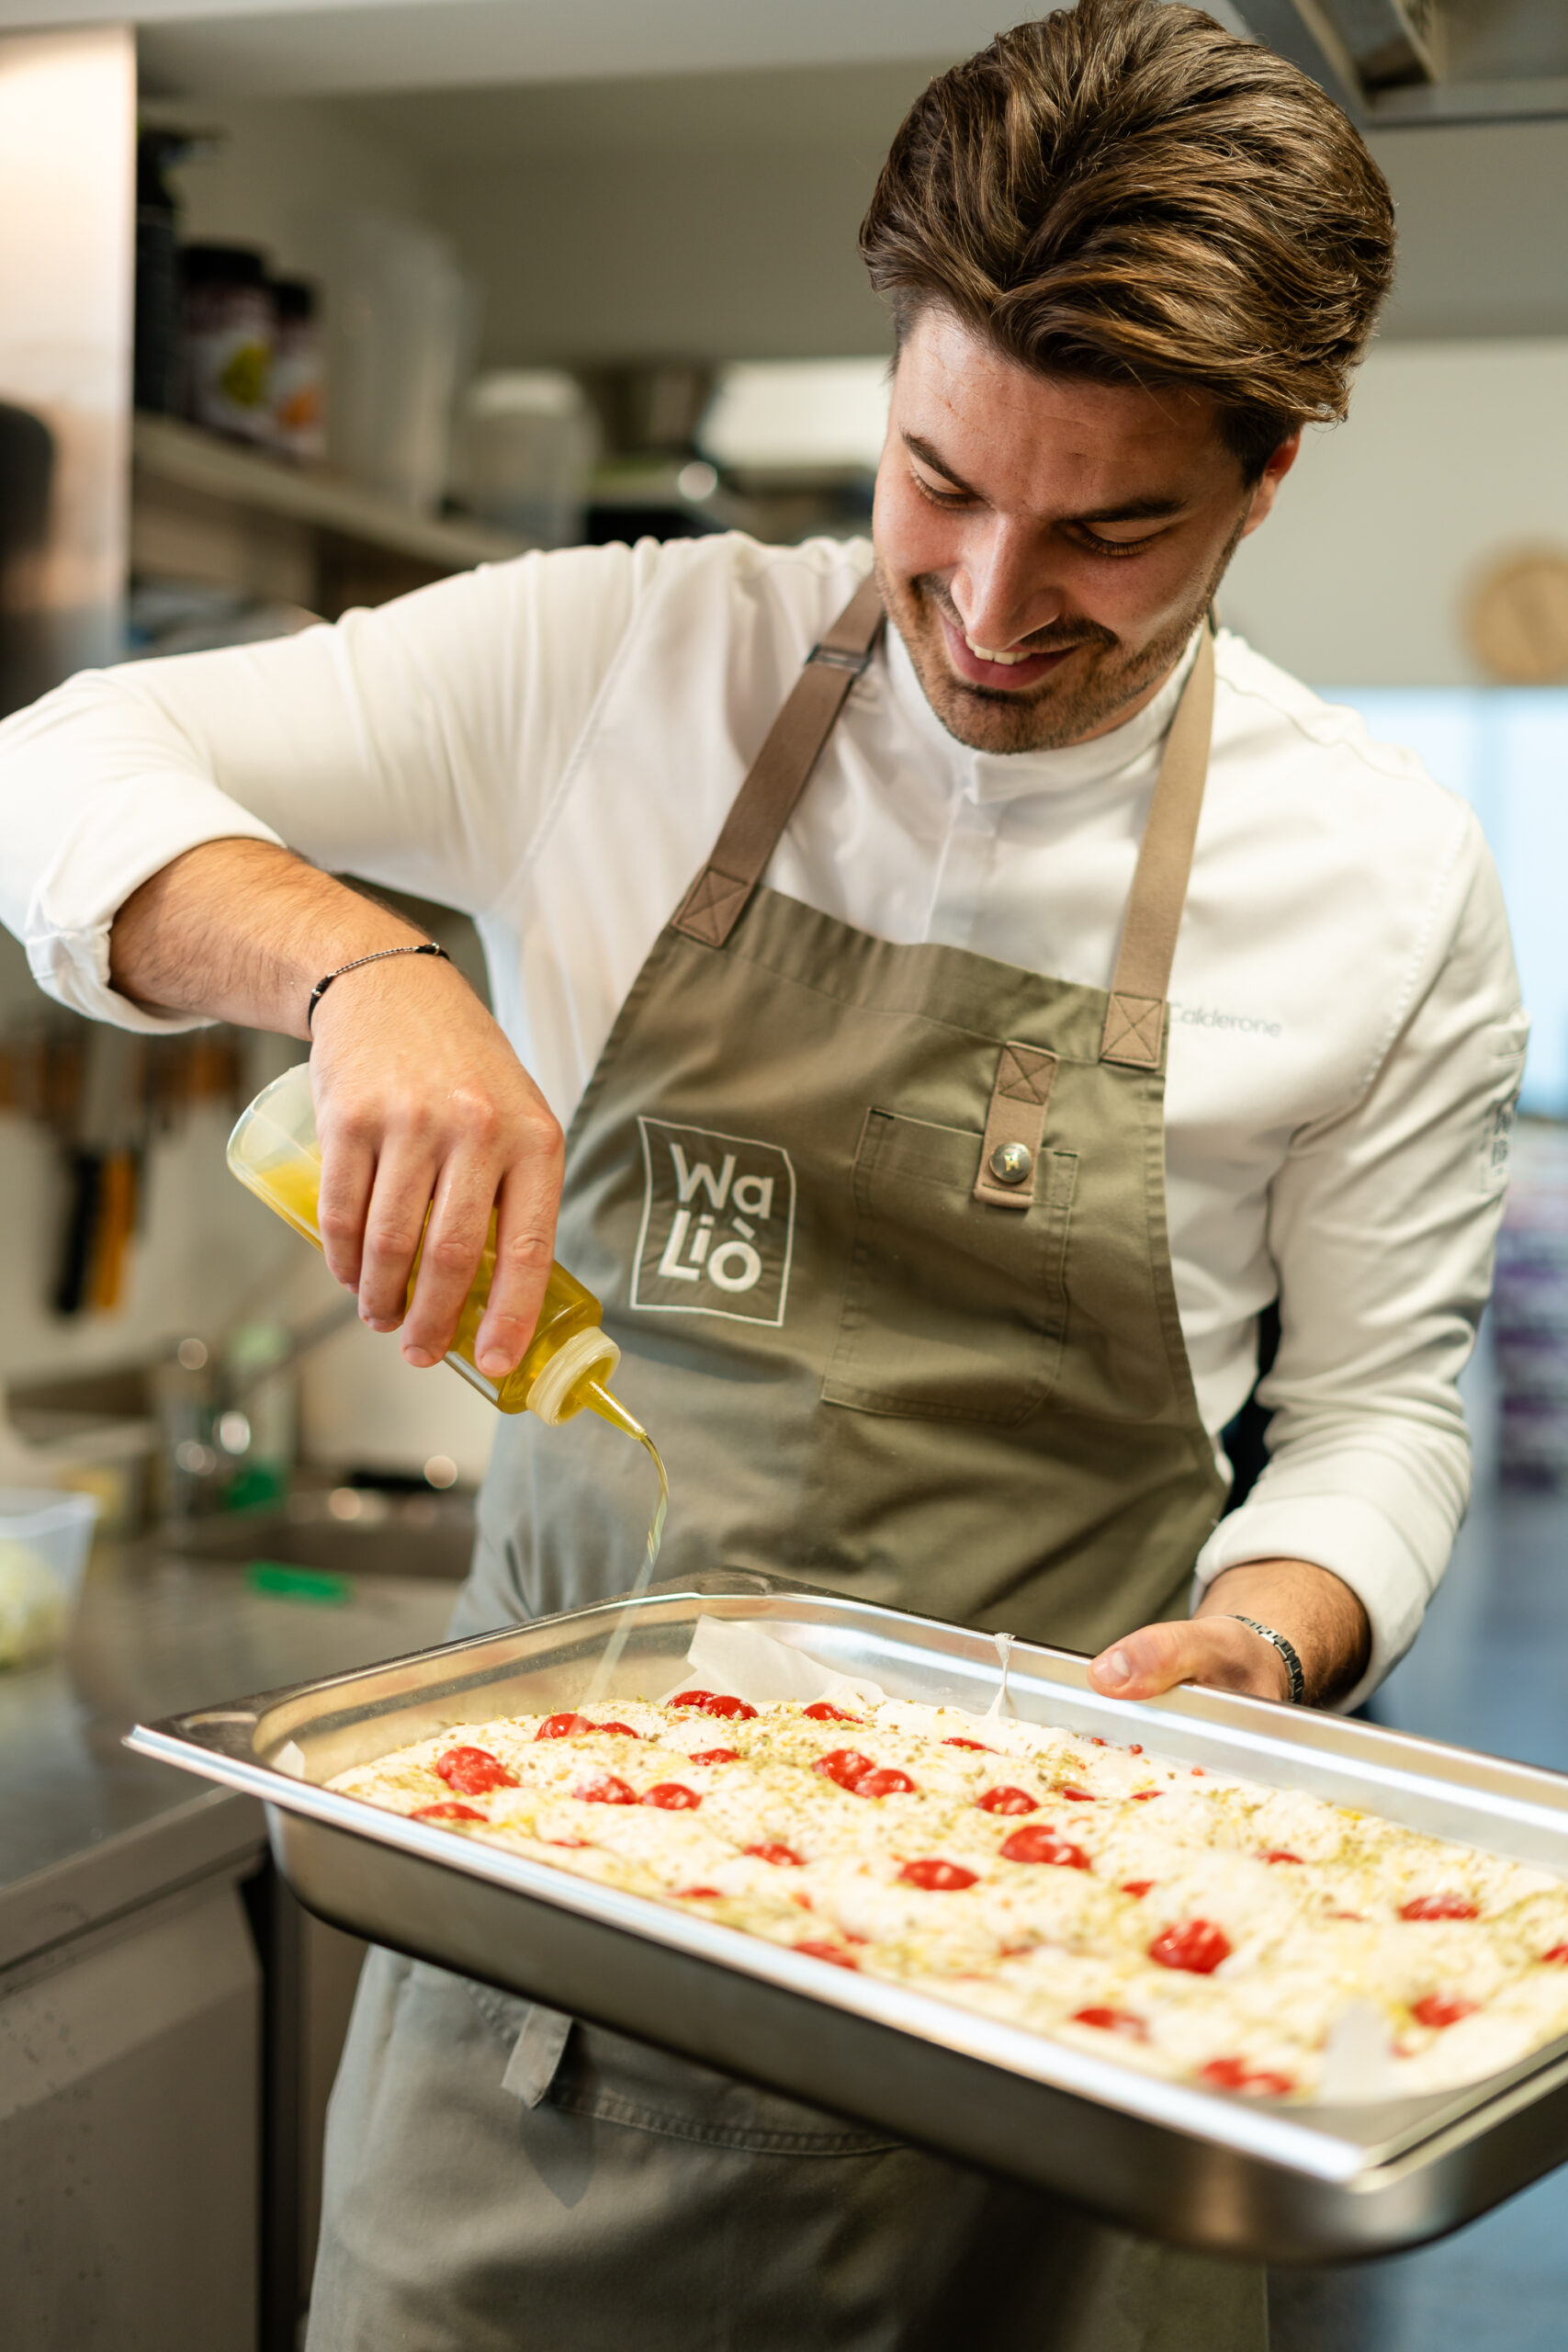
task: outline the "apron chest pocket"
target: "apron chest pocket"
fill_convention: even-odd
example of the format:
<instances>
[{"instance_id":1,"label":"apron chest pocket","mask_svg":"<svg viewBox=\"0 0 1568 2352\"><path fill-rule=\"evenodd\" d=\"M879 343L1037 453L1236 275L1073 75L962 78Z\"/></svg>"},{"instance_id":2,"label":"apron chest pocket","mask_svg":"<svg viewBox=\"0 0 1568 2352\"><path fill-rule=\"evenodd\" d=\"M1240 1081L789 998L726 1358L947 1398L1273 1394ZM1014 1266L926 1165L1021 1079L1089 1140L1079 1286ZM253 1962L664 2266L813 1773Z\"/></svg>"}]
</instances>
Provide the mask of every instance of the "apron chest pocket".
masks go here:
<instances>
[{"instance_id":1,"label":"apron chest pocket","mask_svg":"<svg viewBox=\"0 0 1568 2352\"><path fill-rule=\"evenodd\" d=\"M852 1253L839 1331L822 1386L823 1401L858 1410L907 1418L1017 1426L1051 1396L1058 1375L1066 1328L1066 1264L1077 1155L1046 1150L1033 1203L1026 1213L989 1206L973 1198L982 1136L874 1109L867 1115L853 1170L854 1221Z\"/></svg>"}]
</instances>

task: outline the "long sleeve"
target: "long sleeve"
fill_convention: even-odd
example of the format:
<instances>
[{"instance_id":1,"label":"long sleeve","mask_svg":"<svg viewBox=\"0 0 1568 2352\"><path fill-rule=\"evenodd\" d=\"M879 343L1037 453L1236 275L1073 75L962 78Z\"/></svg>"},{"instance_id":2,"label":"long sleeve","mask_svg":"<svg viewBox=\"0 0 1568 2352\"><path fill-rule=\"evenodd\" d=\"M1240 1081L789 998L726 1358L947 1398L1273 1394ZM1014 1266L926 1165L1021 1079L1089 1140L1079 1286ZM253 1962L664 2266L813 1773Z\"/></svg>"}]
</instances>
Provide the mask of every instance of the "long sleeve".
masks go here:
<instances>
[{"instance_id":1,"label":"long sleeve","mask_svg":"<svg viewBox=\"0 0 1568 2352\"><path fill-rule=\"evenodd\" d=\"M537 556L452 579L384 606L272 643L81 674L0 727L0 919L24 942L39 984L73 1010L138 1030L191 1025L141 1011L108 987L108 929L128 895L177 855L209 840L238 836L283 843L321 865L482 914L502 899L541 820L658 552L649 545Z\"/></svg>"},{"instance_id":2,"label":"long sleeve","mask_svg":"<svg viewBox=\"0 0 1568 2352\"><path fill-rule=\"evenodd\" d=\"M1269 1464L1245 1505L1223 1521L1199 1560L1200 1582L1253 1557L1301 1557L1333 1570L1361 1597L1373 1628L1372 1657L1350 1705L1384 1676L1410 1644L1444 1568L1469 1495L1469 1449L1456 1383L1490 1289L1493 1256L1506 1185L1508 1133L1528 1035L1494 863L1471 820L1443 913L1429 926L1407 1011L1366 1089L1348 1108L1298 1131L1270 1190L1268 1244L1279 1275L1282 1343L1259 1399L1272 1413Z\"/></svg>"}]
</instances>

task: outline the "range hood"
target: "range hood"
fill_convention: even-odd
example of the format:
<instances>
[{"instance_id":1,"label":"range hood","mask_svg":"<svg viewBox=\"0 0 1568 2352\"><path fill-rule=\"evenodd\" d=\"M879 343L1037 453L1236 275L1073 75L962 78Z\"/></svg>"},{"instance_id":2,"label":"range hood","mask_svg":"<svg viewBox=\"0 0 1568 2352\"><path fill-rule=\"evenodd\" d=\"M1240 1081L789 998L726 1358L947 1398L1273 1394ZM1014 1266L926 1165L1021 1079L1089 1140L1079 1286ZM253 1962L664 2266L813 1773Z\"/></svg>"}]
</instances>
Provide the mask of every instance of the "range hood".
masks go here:
<instances>
[{"instance_id":1,"label":"range hood","mask_svg":"<svg viewBox=\"0 0 1568 2352\"><path fill-rule=\"evenodd\" d=\"M1348 108L1363 128L1568 117L1568 0L1240 0L1240 12L1254 36L1303 67Z\"/></svg>"}]
</instances>

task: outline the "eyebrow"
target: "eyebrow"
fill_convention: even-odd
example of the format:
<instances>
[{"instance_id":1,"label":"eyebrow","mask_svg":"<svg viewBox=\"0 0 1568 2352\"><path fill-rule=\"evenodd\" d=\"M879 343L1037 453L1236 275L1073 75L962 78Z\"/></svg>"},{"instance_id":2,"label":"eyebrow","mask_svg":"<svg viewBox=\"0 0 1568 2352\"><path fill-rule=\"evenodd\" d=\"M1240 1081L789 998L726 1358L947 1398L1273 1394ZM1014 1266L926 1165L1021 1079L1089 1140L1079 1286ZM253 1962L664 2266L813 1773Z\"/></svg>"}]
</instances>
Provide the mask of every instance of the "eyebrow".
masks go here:
<instances>
[{"instance_id":1,"label":"eyebrow","mask_svg":"<svg viewBox=\"0 0 1568 2352\"><path fill-rule=\"evenodd\" d=\"M1085 524L1109 523L1167 519L1185 510L1188 501L1177 496L1149 494L1108 506L1065 515L1061 520ZM908 451L957 489L973 497L976 492L922 436L906 432L901 435Z\"/></svg>"}]
</instances>

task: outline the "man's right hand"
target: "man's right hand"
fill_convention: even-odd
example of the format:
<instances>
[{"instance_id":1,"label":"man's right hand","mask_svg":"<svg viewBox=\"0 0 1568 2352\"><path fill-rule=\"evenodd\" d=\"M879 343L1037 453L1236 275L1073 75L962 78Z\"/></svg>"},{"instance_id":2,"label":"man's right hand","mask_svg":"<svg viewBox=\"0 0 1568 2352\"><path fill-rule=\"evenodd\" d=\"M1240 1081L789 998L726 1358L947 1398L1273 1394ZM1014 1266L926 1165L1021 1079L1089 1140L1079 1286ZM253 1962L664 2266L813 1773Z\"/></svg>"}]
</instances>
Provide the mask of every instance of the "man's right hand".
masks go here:
<instances>
[{"instance_id":1,"label":"man's right hand","mask_svg":"<svg viewBox=\"0 0 1568 2352\"><path fill-rule=\"evenodd\" d=\"M549 1272L563 1165L562 1131L494 1020L449 963L401 955L343 976L320 1001L311 1035L304 1023L310 990L324 973L382 948L413 944L421 935L400 917L270 844L240 839L209 842L172 862L125 901L111 930L111 981L134 1001L310 1038L313 1090L323 1162L319 1217L329 1267L358 1297L361 1318L380 1332L402 1328L402 1354L417 1367L437 1363L450 1346L495 1210L498 1220L496 1271L475 1351L479 1370L495 1380L513 1370L532 1336ZM403 1311L408 1282L423 1237L415 1295Z\"/></svg>"}]
</instances>

